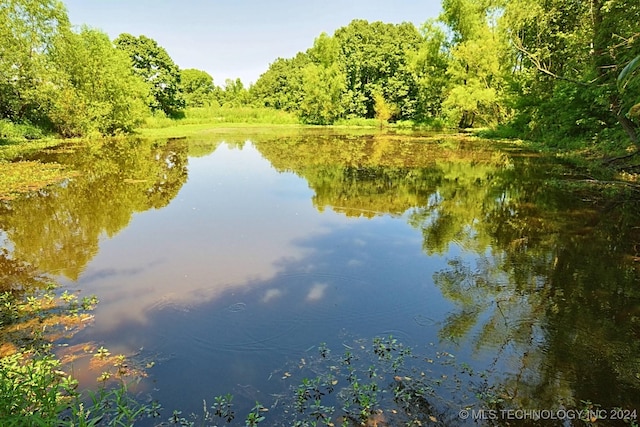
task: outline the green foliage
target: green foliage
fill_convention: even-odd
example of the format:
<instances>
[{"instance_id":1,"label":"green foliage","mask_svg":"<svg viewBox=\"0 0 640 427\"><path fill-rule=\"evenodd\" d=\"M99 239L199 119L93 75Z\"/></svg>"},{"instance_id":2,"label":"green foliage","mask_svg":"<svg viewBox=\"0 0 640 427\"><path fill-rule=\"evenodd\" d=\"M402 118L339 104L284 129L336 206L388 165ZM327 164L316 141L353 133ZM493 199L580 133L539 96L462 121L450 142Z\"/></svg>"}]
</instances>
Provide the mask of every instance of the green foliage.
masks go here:
<instances>
[{"instance_id":1,"label":"green foliage","mask_svg":"<svg viewBox=\"0 0 640 427\"><path fill-rule=\"evenodd\" d=\"M63 372L60 361L48 353L18 353L0 358L0 417L4 426L86 426L108 425L115 426L132 426L142 418L159 416L160 407L157 403L143 404L132 397L124 383L114 388L101 387L98 391L84 394L77 391L77 380Z\"/></svg>"},{"instance_id":2,"label":"green foliage","mask_svg":"<svg viewBox=\"0 0 640 427\"><path fill-rule=\"evenodd\" d=\"M43 138L45 136L45 132L40 128L29 123L15 123L7 119L0 119L0 145L4 141L14 141L23 139L32 140Z\"/></svg>"},{"instance_id":3,"label":"green foliage","mask_svg":"<svg viewBox=\"0 0 640 427\"><path fill-rule=\"evenodd\" d=\"M573 3L556 0L542 3L530 0L507 1L502 21L514 49L512 56L515 67L511 81L515 93L516 123L531 136L541 139L575 137L586 138L598 141L615 135L608 129L616 129L627 134L627 141L638 144L638 123L626 115L636 102L640 83L631 81L625 91L620 91L618 79L622 69L640 53L640 41L637 24L640 19L640 7L636 3L616 0L601 0Z\"/></svg>"},{"instance_id":4,"label":"green foliage","mask_svg":"<svg viewBox=\"0 0 640 427\"><path fill-rule=\"evenodd\" d=\"M332 351L324 344L320 346L318 358L311 355L288 373L293 378L300 378L291 388L291 395L285 404L285 419L277 424L297 426L374 425L454 425L459 408L487 404L478 398L483 390L488 394L497 394L498 390L488 387L482 378L485 374L472 372L457 363L453 355L445 352L433 354L419 353L400 342L392 336L357 340L349 345L343 342L344 352ZM473 381L461 380L463 375L474 377Z\"/></svg>"},{"instance_id":5,"label":"green foliage","mask_svg":"<svg viewBox=\"0 0 640 427\"><path fill-rule=\"evenodd\" d=\"M64 136L80 136L92 133L111 134L130 131L139 124L147 113L145 85L141 79L133 74L128 56L122 51L115 48L105 33L84 27L78 34L69 33L62 37L52 55L54 64L61 70L57 88L51 96L53 100L50 115L50 119L57 132Z\"/></svg>"},{"instance_id":6,"label":"green foliage","mask_svg":"<svg viewBox=\"0 0 640 427\"><path fill-rule=\"evenodd\" d=\"M504 49L504 44L500 37L498 30L489 20L492 10L490 3L471 0L445 1L443 18L452 28L457 42L451 50L451 61L447 73L451 80L451 86L449 94L443 105L446 113L452 123L457 123L459 128L470 128L477 124L486 125L494 125L501 120L501 112L504 108L504 100L501 95L503 83L501 65L504 61L501 53Z\"/></svg>"},{"instance_id":7,"label":"green foliage","mask_svg":"<svg viewBox=\"0 0 640 427\"><path fill-rule=\"evenodd\" d=\"M413 25L406 23L397 25L355 20L339 30L332 36L323 33L316 40L313 47L291 59L277 59L256 83L251 91L253 99L261 105L298 112L304 122L316 124L331 124L342 118L375 118L374 93L380 93L392 105L397 107L392 112L393 117L399 119L416 118L426 110L419 105L419 78L424 77L423 84L427 85L425 76L429 70L425 52L419 61L415 59L423 41L421 35Z\"/></svg>"},{"instance_id":8,"label":"green foliage","mask_svg":"<svg viewBox=\"0 0 640 427\"><path fill-rule=\"evenodd\" d=\"M210 106L215 102L214 93L216 88L214 84L213 79L209 74L204 71L193 69L186 69L181 71L181 81L183 94L185 99L186 107L199 107Z\"/></svg>"},{"instance_id":9,"label":"green foliage","mask_svg":"<svg viewBox=\"0 0 640 427\"><path fill-rule=\"evenodd\" d=\"M344 75L340 71L338 65L334 64L328 67L311 63L303 69L303 76L302 81L304 94L299 109L300 116L304 122L311 124L330 124L343 114L343 108L341 102L345 87Z\"/></svg>"},{"instance_id":10,"label":"green foliage","mask_svg":"<svg viewBox=\"0 0 640 427\"><path fill-rule=\"evenodd\" d=\"M47 125L47 112L52 79L48 54L54 46L59 35L69 30L69 21L63 4L57 0L13 0L0 2L0 100L0 119L8 119L16 123L28 122L43 126Z\"/></svg>"},{"instance_id":11,"label":"green foliage","mask_svg":"<svg viewBox=\"0 0 640 427\"><path fill-rule=\"evenodd\" d=\"M296 380L278 398L272 408L282 408L275 414L258 401L244 418L244 426L256 426L264 422L269 425L286 425L298 427L315 426L402 425L450 425L455 422L460 407L496 408L503 400L498 397L502 391L488 386L485 372L474 372L467 366L458 363L454 355L444 352L418 354L393 337L376 337L371 341L363 339L343 345L346 349L343 353L331 351L325 343L320 345L318 358L311 353L284 373L283 380ZM233 395L227 394L214 397L215 404L209 407L205 401L202 415L192 414L190 418L183 417L181 411L175 410L166 424L183 426L236 425L237 414L233 407Z\"/></svg>"},{"instance_id":12,"label":"green foliage","mask_svg":"<svg viewBox=\"0 0 640 427\"><path fill-rule=\"evenodd\" d=\"M640 67L640 54L629 62L620 73L617 80L621 91L625 91L630 84L635 84L636 88L640 85L640 79L638 76L637 71ZM631 106L628 111L628 117L636 123L640 123L640 95L638 95L634 101L639 101ZM634 102L632 97L630 102Z\"/></svg>"},{"instance_id":13,"label":"green foliage","mask_svg":"<svg viewBox=\"0 0 640 427\"><path fill-rule=\"evenodd\" d=\"M251 87L250 92L253 102L258 105L293 112L297 112L303 96L303 69L311 62L307 54L300 53L293 58L289 59L278 58L270 65L268 70L262 74L256 83Z\"/></svg>"},{"instance_id":14,"label":"green foliage","mask_svg":"<svg viewBox=\"0 0 640 427\"><path fill-rule=\"evenodd\" d=\"M115 41L116 46L128 55L131 59L135 73L142 78L147 85L151 99L149 106L154 111L162 111L169 116L179 115L185 104L182 94L180 71L165 49L154 40L143 35L135 37L130 34L123 33Z\"/></svg>"},{"instance_id":15,"label":"green foliage","mask_svg":"<svg viewBox=\"0 0 640 427\"><path fill-rule=\"evenodd\" d=\"M156 114L146 118L144 123L138 131L146 136L163 137L174 137L191 132L195 133L216 127L223 126L274 125L291 125L300 124L299 118L292 113L265 107L233 107L213 105L209 107L186 108L184 112L184 117L176 119L169 118L163 115Z\"/></svg>"},{"instance_id":16,"label":"green foliage","mask_svg":"<svg viewBox=\"0 0 640 427\"><path fill-rule=\"evenodd\" d=\"M55 284L31 265L10 257L7 249L0 249L0 417L3 426L87 426L108 425L131 426L143 417L156 417L160 408L157 403L144 404L135 399L129 392L124 381L114 387L104 384L95 392L81 392L77 390L78 382L74 377L65 372L67 368L51 351L53 341L62 335L70 336L89 324L92 317L88 312L94 309L99 300L94 296L79 298L76 294L66 291L58 296ZM121 373L126 360L124 356L115 356L114 361ZM101 348L96 356L104 359L109 356L108 350Z\"/></svg>"},{"instance_id":17,"label":"green foliage","mask_svg":"<svg viewBox=\"0 0 640 427\"><path fill-rule=\"evenodd\" d=\"M11 355L0 358L0 417L3 421L3 425L12 426L24 425L25 420L29 420L30 425L50 425L57 420L59 414L65 408L64 400L74 395L75 380L60 371L60 362L51 356L45 355L29 355L21 353Z\"/></svg>"},{"instance_id":18,"label":"green foliage","mask_svg":"<svg viewBox=\"0 0 640 427\"><path fill-rule=\"evenodd\" d=\"M632 78L635 72L640 66L640 56L637 56L626 65L620 73L617 79L619 86L626 87L626 86Z\"/></svg>"},{"instance_id":19,"label":"green foliage","mask_svg":"<svg viewBox=\"0 0 640 427\"><path fill-rule=\"evenodd\" d=\"M219 104L226 107L240 107L248 105L250 96L248 91L244 86L241 80L239 78L235 79L226 79L224 89L217 88L216 93L217 99Z\"/></svg>"},{"instance_id":20,"label":"green foliage","mask_svg":"<svg viewBox=\"0 0 640 427\"><path fill-rule=\"evenodd\" d=\"M341 67L346 75L347 95L345 102L346 114L371 118L375 116L373 95L380 92L387 100L398 107L397 118L402 119L415 117L418 86L411 69L408 52L417 52L422 41L422 36L410 22L397 25L378 22L370 23L364 20L354 20L348 26L338 29L334 36L338 41L341 48Z\"/></svg>"},{"instance_id":21,"label":"green foliage","mask_svg":"<svg viewBox=\"0 0 640 427\"><path fill-rule=\"evenodd\" d=\"M418 121L426 121L442 117L442 103L446 97L449 84L449 79L446 73L449 62L448 42L445 30L437 21L429 20L421 27L422 41L417 51L413 52L407 52L407 66L413 75L418 87L418 97L416 105L416 114L414 119Z\"/></svg>"},{"instance_id":22,"label":"green foliage","mask_svg":"<svg viewBox=\"0 0 640 427\"><path fill-rule=\"evenodd\" d=\"M86 28L81 29L79 33L72 31L62 2L51 0L17 0L0 4L0 93L3 102L0 105L0 119L6 119L20 127L17 132L28 138L40 137L47 130L53 130L64 136L80 136L92 133L111 134L122 131L130 131L139 123L146 112L146 90L143 83L132 75L131 64L126 56L116 50L104 33ZM32 124L43 130L34 133ZM6 136L15 138L15 134Z\"/></svg>"},{"instance_id":23,"label":"green foliage","mask_svg":"<svg viewBox=\"0 0 640 427\"><path fill-rule=\"evenodd\" d=\"M375 117L380 123L381 128L392 116L393 112L393 108L387 102L381 94L375 92L374 97L374 105Z\"/></svg>"},{"instance_id":24,"label":"green foliage","mask_svg":"<svg viewBox=\"0 0 640 427\"><path fill-rule=\"evenodd\" d=\"M64 137L131 132L152 109L146 127L173 126L169 118L183 117L185 106L200 108L226 107L225 115L231 115L233 109L258 106L257 114L241 113L252 122L263 122L268 115L281 122L284 116L266 114L262 106L296 114L303 123L324 125L377 118L379 122L447 125L458 128L509 126L521 136L561 144L578 137L583 143L621 141L624 135L633 144L640 145L640 81L637 77L640 61L639 5L625 0L593 0L585 2L518 0L444 0L439 21L428 21L418 30L411 23L389 24L356 19L330 36L322 32L309 49L289 59L277 58L249 89L238 79L228 79L222 87L216 87L209 73L193 69L181 71L163 47L150 37L122 34L115 40L116 50L104 33L86 28L72 30L63 4L55 0L13 0L0 5L0 141L39 138L53 130ZM215 115L213 123L245 120L240 117L219 120Z\"/></svg>"}]
</instances>

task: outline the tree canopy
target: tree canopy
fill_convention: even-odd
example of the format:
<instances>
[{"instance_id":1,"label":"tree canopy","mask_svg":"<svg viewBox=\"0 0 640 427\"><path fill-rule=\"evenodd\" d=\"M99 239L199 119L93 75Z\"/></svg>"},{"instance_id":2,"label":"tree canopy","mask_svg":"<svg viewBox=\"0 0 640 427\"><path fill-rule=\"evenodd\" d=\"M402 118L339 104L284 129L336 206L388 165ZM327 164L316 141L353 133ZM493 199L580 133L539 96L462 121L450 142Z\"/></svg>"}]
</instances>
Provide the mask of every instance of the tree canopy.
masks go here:
<instances>
[{"instance_id":1,"label":"tree canopy","mask_svg":"<svg viewBox=\"0 0 640 427\"><path fill-rule=\"evenodd\" d=\"M214 100L215 87L213 79L211 75L204 71L195 69L186 69L181 71L181 79L183 94L185 101L185 105L189 107L199 107L211 105Z\"/></svg>"},{"instance_id":2,"label":"tree canopy","mask_svg":"<svg viewBox=\"0 0 640 427\"><path fill-rule=\"evenodd\" d=\"M185 104L182 94L180 69L173 61L165 49L154 40L143 35L135 37L130 34L123 33L114 41L117 47L129 55L133 65L134 72L147 83L151 97L150 108L155 111L162 111L169 116L175 116L184 108Z\"/></svg>"},{"instance_id":3,"label":"tree canopy","mask_svg":"<svg viewBox=\"0 0 640 427\"><path fill-rule=\"evenodd\" d=\"M0 3L0 120L12 123L26 123L67 136L96 132L107 134L132 130L148 112L159 112L172 117L180 117L186 107L237 106L253 105L295 112L304 124L329 124L354 118L379 119L381 123L404 121L445 125L458 128L503 126L521 137L544 140L625 141L640 147L640 4L627 0L592 0L580 2L560 0L443 0L441 17L427 21L418 29L411 23L394 24L357 19L331 34L321 33L307 50L289 58L276 58L252 87L246 87L240 79L228 79L218 88L209 73L195 69L180 70L163 47L145 35L122 34L113 42L99 31L88 28L74 29L60 0L13 0Z\"/></svg>"},{"instance_id":4,"label":"tree canopy","mask_svg":"<svg viewBox=\"0 0 640 427\"><path fill-rule=\"evenodd\" d=\"M50 103L51 76L49 70L49 54L59 35L70 32L70 26L66 11L61 2L56 0L16 0L0 2L0 98L0 119L6 119L17 122L28 121L43 125L47 124L47 107Z\"/></svg>"},{"instance_id":5,"label":"tree canopy","mask_svg":"<svg viewBox=\"0 0 640 427\"><path fill-rule=\"evenodd\" d=\"M80 136L96 131L103 134L112 134L118 131L130 131L141 122L147 110L147 93L145 83L133 74L128 56L114 47L107 35L97 30L84 28L78 33L70 33L58 42L52 56L52 61L60 71L57 81L57 89L52 97L53 103L49 116L52 123L58 132L66 136Z\"/></svg>"}]
</instances>

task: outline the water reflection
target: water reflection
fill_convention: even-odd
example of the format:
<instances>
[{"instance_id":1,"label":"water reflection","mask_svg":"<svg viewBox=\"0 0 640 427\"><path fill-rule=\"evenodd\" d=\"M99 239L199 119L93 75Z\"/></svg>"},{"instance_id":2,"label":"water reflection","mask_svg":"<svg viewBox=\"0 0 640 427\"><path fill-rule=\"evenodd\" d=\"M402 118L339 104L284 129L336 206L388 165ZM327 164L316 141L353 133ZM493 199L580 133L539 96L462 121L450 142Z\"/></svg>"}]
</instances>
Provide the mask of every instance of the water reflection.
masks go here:
<instances>
[{"instance_id":1,"label":"water reflection","mask_svg":"<svg viewBox=\"0 0 640 427\"><path fill-rule=\"evenodd\" d=\"M50 186L37 192L0 205L0 226L13 248L13 256L47 273L63 275L72 280L78 280L85 267L98 252L100 237L112 237L128 225L134 213L154 208L159 209L167 205L186 181L187 175L187 145L183 142L157 146L139 141L116 140L108 143L96 143L69 153L52 151L42 154L43 160L59 162L70 166L79 173L78 177L58 186Z\"/></svg>"},{"instance_id":2,"label":"water reflection","mask_svg":"<svg viewBox=\"0 0 640 427\"><path fill-rule=\"evenodd\" d=\"M154 372L162 398L187 411L198 411L201 398L211 398L211 382L217 393L244 389L248 402L271 387L264 379L283 359L325 341L339 344L344 330L363 336L392 333L418 346L437 341L465 357L471 365L492 370L515 408L549 409L589 400L610 407L636 408L640 403L640 269L637 261L640 236L637 205L623 198L610 198L582 189L569 189L560 177L567 172L549 159L498 150L484 143L442 138L390 135L344 135L312 131L307 133L230 135L199 141L176 140L164 145L122 141L69 153L50 153L47 158L72 165L81 173L76 180L1 205L0 224L14 259L45 272L67 276L67 285L100 296L95 328L79 336L132 349L151 348L161 361Z\"/></svg>"},{"instance_id":3,"label":"water reflection","mask_svg":"<svg viewBox=\"0 0 640 427\"><path fill-rule=\"evenodd\" d=\"M330 206L334 211L356 216L408 213L408 222L422 232L424 253L448 255L448 266L433 275L434 283L446 298L457 306L444 320L438 336L464 346L472 345L475 353L495 354L495 361L514 374L505 384L517 407L551 408L561 404L579 406L584 399L608 405L634 408L640 404L639 382L640 364L640 283L637 256L640 237L637 204L628 200L607 200L582 189L577 193L557 184L551 171L560 167L546 159L526 155L510 157L474 146L443 147L414 140L372 137L354 140L335 138L306 145L293 142L257 144L274 165L305 177L315 191L314 202L319 209ZM464 257L452 256L451 244L464 250Z\"/></svg>"}]
</instances>

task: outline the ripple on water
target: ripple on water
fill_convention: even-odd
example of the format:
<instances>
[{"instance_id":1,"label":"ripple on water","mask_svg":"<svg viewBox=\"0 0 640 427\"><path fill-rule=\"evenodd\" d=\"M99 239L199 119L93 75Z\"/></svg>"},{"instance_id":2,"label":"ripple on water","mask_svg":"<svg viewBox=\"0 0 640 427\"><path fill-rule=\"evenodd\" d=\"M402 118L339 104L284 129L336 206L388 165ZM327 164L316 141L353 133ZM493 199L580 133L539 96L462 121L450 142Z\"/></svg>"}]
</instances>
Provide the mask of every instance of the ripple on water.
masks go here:
<instances>
[{"instance_id":1,"label":"ripple on water","mask_svg":"<svg viewBox=\"0 0 640 427\"><path fill-rule=\"evenodd\" d=\"M228 306L226 309L228 312L235 313L241 312L245 310L246 310L246 304L242 302L238 302Z\"/></svg>"}]
</instances>

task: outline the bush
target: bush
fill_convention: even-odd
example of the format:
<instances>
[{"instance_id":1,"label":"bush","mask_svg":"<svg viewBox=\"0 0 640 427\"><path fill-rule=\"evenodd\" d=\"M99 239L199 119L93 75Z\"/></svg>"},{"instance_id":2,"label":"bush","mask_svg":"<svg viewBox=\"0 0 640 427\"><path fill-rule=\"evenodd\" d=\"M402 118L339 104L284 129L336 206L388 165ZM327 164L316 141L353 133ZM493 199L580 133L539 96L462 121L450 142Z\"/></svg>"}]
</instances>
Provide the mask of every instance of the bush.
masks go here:
<instances>
[{"instance_id":1,"label":"bush","mask_svg":"<svg viewBox=\"0 0 640 427\"><path fill-rule=\"evenodd\" d=\"M4 119L0 121L0 139L5 140L27 139L28 140L40 139L44 137L45 133L41 128L29 123L14 123Z\"/></svg>"}]
</instances>

